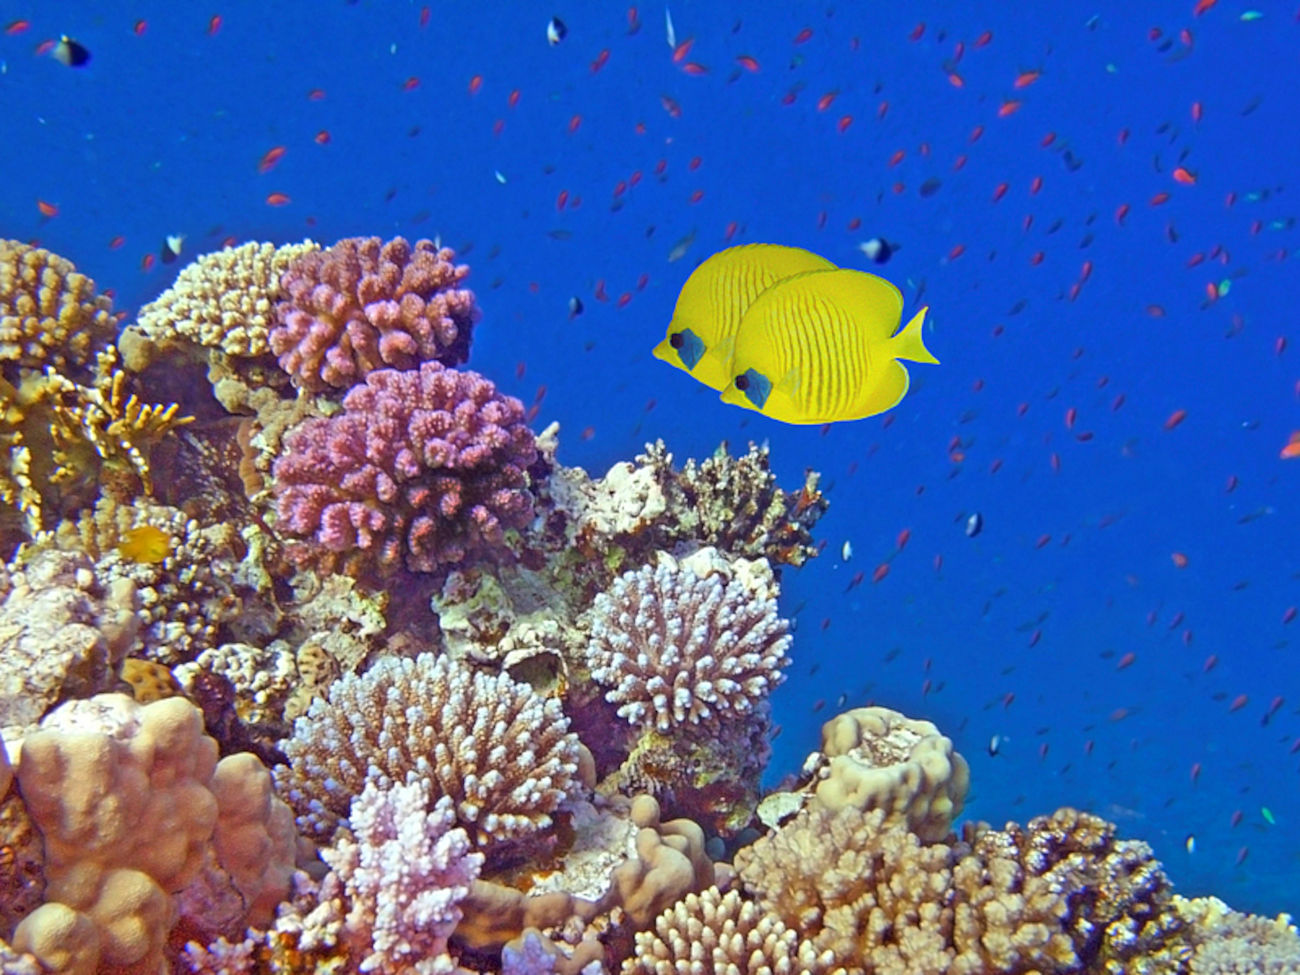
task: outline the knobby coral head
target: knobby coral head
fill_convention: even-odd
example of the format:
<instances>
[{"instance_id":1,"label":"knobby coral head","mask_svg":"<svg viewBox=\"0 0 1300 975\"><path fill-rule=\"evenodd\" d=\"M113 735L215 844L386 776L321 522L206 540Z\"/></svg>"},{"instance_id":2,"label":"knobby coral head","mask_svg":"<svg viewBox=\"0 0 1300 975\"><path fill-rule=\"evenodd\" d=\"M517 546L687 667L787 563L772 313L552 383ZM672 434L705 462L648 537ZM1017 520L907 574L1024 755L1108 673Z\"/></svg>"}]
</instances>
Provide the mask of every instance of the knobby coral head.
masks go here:
<instances>
[{"instance_id":1,"label":"knobby coral head","mask_svg":"<svg viewBox=\"0 0 1300 975\"><path fill-rule=\"evenodd\" d=\"M305 540L296 553L300 562L353 572L371 567L382 573L402 568L428 573L473 555L502 550L507 529L524 527L534 513L527 469L536 459L535 438L526 425L521 401L498 393L493 383L477 373L456 371L432 361L413 371L374 371L344 398L342 411L333 417L305 420L286 435L284 455L273 465L279 529Z\"/></svg>"},{"instance_id":2,"label":"knobby coral head","mask_svg":"<svg viewBox=\"0 0 1300 975\"><path fill-rule=\"evenodd\" d=\"M282 366L300 387L313 391L351 388L372 371L386 367L410 369L430 360L453 366L467 361L472 329L479 316L472 291L459 286L470 269L454 264L455 252L423 239L412 245L401 236L385 243L373 237L344 239L326 250L301 255L281 275L281 288L288 298L277 305L277 324L270 330L269 341Z\"/></svg>"}]
</instances>

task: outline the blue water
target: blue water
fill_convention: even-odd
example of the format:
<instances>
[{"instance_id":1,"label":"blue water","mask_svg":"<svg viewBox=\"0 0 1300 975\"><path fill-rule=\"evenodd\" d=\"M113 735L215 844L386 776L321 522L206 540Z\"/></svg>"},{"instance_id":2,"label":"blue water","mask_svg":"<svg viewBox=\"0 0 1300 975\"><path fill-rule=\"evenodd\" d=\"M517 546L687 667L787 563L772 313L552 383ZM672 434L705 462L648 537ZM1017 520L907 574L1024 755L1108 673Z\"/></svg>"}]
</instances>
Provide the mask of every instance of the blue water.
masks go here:
<instances>
[{"instance_id":1,"label":"blue water","mask_svg":"<svg viewBox=\"0 0 1300 975\"><path fill-rule=\"evenodd\" d=\"M7 3L4 16L32 26L0 37L0 231L63 253L131 310L163 290L180 265L142 267L167 234L186 233L186 258L232 240L438 235L462 252L484 311L469 363L529 403L546 386L540 421L563 424L562 461L599 472L662 436L679 459L766 439L784 483L797 488L806 466L822 471L832 507L817 529L824 555L785 577L784 608L799 619L791 678L778 692L773 781L799 764L831 711L870 699L940 723L972 762L971 815L1001 823L1072 804L1098 811L1151 843L1184 893L1217 892L1242 910L1300 910L1300 623L1283 620L1300 601L1299 462L1278 457L1300 418L1296 203L1287 181L1300 172L1299 18L1294 4L1219 3L1197 17L1192 4L763 4L739 18L718 4L672 2L676 40L695 43L675 64L661 5L640 7L636 33L615 3L437 3L424 27L419 3L26 3ZM729 242L768 241L806 246L845 266L867 267L856 244L877 234L903 245L882 272L933 309L928 343L944 365L912 367L912 392L891 414L824 430L783 426L717 403L715 394L648 356L693 265ZM74 71L35 49L64 32L87 46L93 60ZM552 11L570 28L562 45L547 46L544 27ZM258 160L281 144L285 156L264 174ZM985 530L968 539L962 524L978 511ZM694 234L684 258L669 262L675 244Z\"/></svg>"}]
</instances>

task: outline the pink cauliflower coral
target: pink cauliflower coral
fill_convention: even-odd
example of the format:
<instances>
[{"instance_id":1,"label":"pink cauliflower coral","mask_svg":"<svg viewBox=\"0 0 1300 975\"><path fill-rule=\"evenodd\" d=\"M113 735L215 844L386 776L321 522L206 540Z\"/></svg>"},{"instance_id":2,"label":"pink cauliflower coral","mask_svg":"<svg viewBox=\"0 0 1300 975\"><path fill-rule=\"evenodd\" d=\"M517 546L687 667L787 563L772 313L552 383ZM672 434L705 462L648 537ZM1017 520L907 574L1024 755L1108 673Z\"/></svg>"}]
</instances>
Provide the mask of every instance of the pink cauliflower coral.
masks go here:
<instances>
[{"instance_id":1,"label":"pink cauliflower coral","mask_svg":"<svg viewBox=\"0 0 1300 975\"><path fill-rule=\"evenodd\" d=\"M505 530L524 526L534 513L527 469L536 459L535 438L526 425L521 401L498 393L493 383L475 372L451 370L434 361L411 371L378 370L345 396L341 414L305 420L285 437L285 451L273 468L279 528L307 540L295 553L299 561L353 572L368 565L384 573L403 567L424 573L503 546Z\"/></svg>"},{"instance_id":2,"label":"pink cauliflower coral","mask_svg":"<svg viewBox=\"0 0 1300 975\"><path fill-rule=\"evenodd\" d=\"M459 286L468 273L467 266L453 264L455 253L423 239L412 245L401 236L385 243L376 238L347 238L327 249L301 255L282 274L280 285L289 298L277 305L277 323L270 331L269 342L281 365L297 385L309 390L350 389L374 370L386 367L410 369L430 360L452 366L467 361L472 328L478 317L473 292Z\"/></svg>"}]
</instances>

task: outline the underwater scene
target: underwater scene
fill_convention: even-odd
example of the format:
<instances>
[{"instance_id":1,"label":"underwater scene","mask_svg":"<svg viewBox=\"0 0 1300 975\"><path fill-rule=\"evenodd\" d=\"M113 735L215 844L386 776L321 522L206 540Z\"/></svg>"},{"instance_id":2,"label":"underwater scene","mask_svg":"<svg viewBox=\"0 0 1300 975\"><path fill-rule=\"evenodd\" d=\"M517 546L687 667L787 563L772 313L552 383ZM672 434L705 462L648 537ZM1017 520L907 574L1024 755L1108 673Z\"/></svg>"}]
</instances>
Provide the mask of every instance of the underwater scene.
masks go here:
<instances>
[{"instance_id":1,"label":"underwater scene","mask_svg":"<svg viewBox=\"0 0 1300 975\"><path fill-rule=\"evenodd\" d=\"M1300 173L1300 5L1222 0L1130 4L426 2L367 0L60 3L13 0L0 13L0 441L0 971L7 973L506 973L510 975L911 975L915 973L1300 973L1300 666L1300 231L1291 183Z\"/></svg>"}]
</instances>

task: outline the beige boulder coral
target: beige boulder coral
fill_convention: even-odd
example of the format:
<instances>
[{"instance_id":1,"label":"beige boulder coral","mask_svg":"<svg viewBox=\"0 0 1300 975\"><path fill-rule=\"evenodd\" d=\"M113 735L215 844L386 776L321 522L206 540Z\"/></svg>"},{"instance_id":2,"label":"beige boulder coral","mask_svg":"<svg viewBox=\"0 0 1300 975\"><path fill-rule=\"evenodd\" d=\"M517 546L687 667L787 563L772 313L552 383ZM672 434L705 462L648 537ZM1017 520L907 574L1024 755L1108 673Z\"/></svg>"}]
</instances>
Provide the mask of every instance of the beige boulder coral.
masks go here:
<instances>
[{"instance_id":1,"label":"beige boulder coral","mask_svg":"<svg viewBox=\"0 0 1300 975\"><path fill-rule=\"evenodd\" d=\"M106 694L60 706L21 742L16 776L26 809L45 840L45 902L19 923L13 944L37 957L48 970L79 972L121 967L142 971L160 970L168 934L187 904L195 901L194 884L225 890L225 900L239 903L234 922L268 921L272 907L286 896L296 843L287 806L273 795L268 771L252 755L233 755L217 763L217 743L205 733L200 711L181 697L142 705L122 694Z\"/></svg>"},{"instance_id":2,"label":"beige boulder coral","mask_svg":"<svg viewBox=\"0 0 1300 975\"><path fill-rule=\"evenodd\" d=\"M885 826L905 825L925 843L943 840L962 808L969 785L969 765L932 722L908 718L886 707L863 707L840 714L823 725L821 755L809 807L836 812L850 807L864 814L878 808L885 812Z\"/></svg>"}]
</instances>

